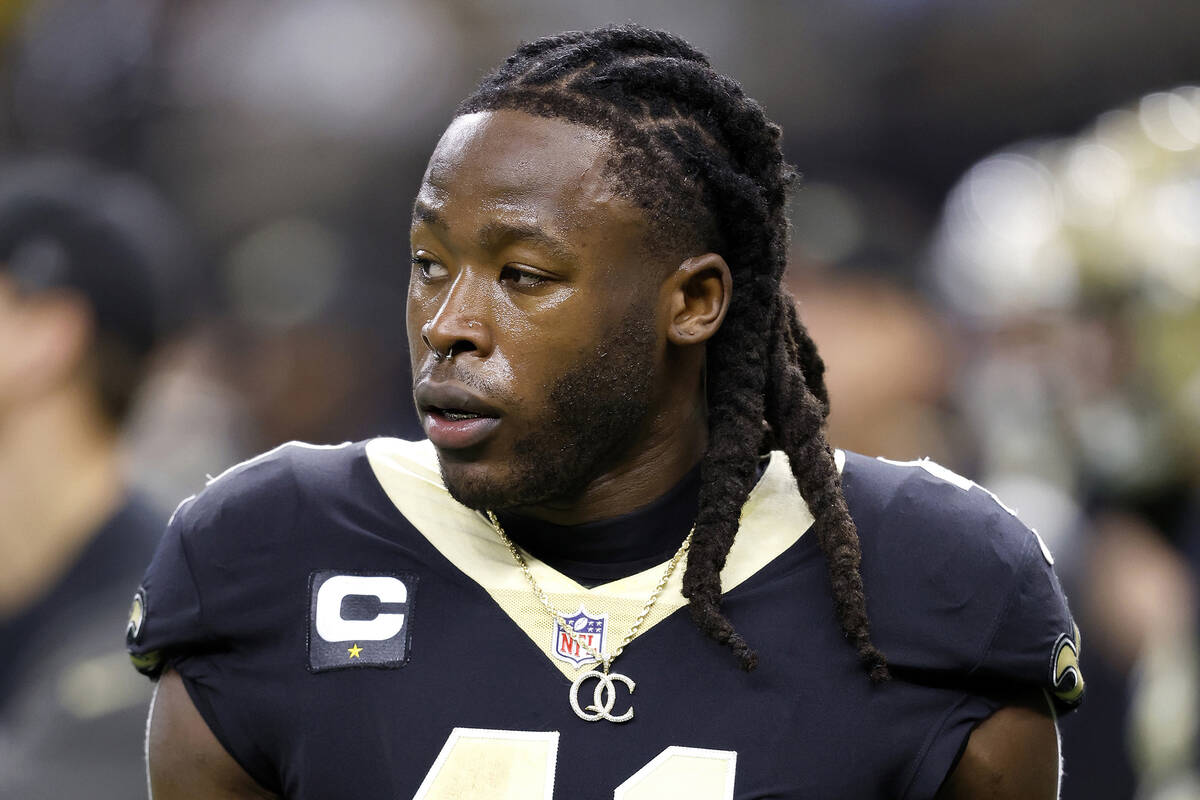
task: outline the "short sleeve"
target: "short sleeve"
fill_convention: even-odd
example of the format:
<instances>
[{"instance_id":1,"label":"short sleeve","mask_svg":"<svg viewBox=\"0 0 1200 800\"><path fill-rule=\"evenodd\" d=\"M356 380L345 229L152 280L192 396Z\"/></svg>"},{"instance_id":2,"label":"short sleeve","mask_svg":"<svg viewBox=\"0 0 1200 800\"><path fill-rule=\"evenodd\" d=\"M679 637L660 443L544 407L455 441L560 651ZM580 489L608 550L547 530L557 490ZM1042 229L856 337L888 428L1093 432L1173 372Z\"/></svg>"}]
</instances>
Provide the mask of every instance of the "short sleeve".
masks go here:
<instances>
[{"instance_id":1,"label":"short sleeve","mask_svg":"<svg viewBox=\"0 0 1200 800\"><path fill-rule=\"evenodd\" d=\"M127 644L136 668L154 678L168 661L242 648L260 649L278 638L281 629L277 608L260 600L288 590L290 555L296 553L296 533L306 505L295 475L295 459L309 452L289 444L234 467L209 482L201 493L184 501L175 511L134 599L127 631Z\"/></svg>"},{"instance_id":2,"label":"short sleeve","mask_svg":"<svg viewBox=\"0 0 1200 800\"><path fill-rule=\"evenodd\" d=\"M1083 700L1084 684L1079 665L1079 635L1054 569L1052 556L1036 532L986 489L931 462L891 462L849 454L842 480L862 546L862 571L874 641L887 656L895 681L938 689L946 701L935 715L911 721L912 740L920 743L900 782L898 796L912 799L933 797L959 758L973 729L1018 694L1046 692L1060 713L1073 709Z\"/></svg>"},{"instance_id":3,"label":"short sleeve","mask_svg":"<svg viewBox=\"0 0 1200 800\"><path fill-rule=\"evenodd\" d=\"M956 704L949 709L926 744L926 749L918 760L905 798L933 797L963 751L974 728L1009 702L1011 688L1019 686L1042 688L1061 714L1074 709L1082 700L1084 685L1078 663L1079 635L1043 544L1031 530L1026 529L1029 539L1011 591L998 616L993 633L978 666L968 676L965 690ZM1014 516L1010 525L1024 527Z\"/></svg>"},{"instance_id":4,"label":"short sleeve","mask_svg":"<svg viewBox=\"0 0 1200 800\"><path fill-rule=\"evenodd\" d=\"M279 740L268 730L267 711L279 687L264 676L278 675L289 643L303 642L303 620L290 619L280 611L292 605L264 600L304 595L302 548L297 542L298 523L309 511L296 478L295 461L307 451L294 446L284 446L223 472L194 497L184 501L173 515L134 599L127 634L127 645L135 668L154 679L168 666L179 673L194 705L224 749L261 785L276 792L278 778L273 749Z\"/></svg>"},{"instance_id":5,"label":"short sleeve","mask_svg":"<svg viewBox=\"0 0 1200 800\"><path fill-rule=\"evenodd\" d=\"M1080 648L1080 631L1073 621L1064 592L1054 571L1048 552L1036 534L1030 532L1025 554L1012 590L977 670L980 677L1006 679L1042 686L1053 699L1060 712L1070 711L1082 701L1085 685L1079 662Z\"/></svg>"},{"instance_id":6,"label":"short sleeve","mask_svg":"<svg viewBox=\"0 0 1200 800\"><path fill-rule=\"evenodd\" d=\"M1077 706L1083 696L1083 678L1079 668L1079 636L1053 565L1052 556L1039 535L989 491L931 462L890 462L857 456L849 459L843 479L862 542L864 580L875 639L898 671L909 670L975 687L981 692L1022 687L1043 689L1055 698L1061 712Z\"/></svg>"},{"instance_id":7,"label":"short sleeve","mask_svg":"<svg viewBox=\"0 0 1200 800\"><path fill-rule=\"evenodd\" d=\"M183 532L186 526L187 509L194 497L183 502L173 515L133 599L126 631L126 642L134 667L155 680L162 673L169 652L197 645L210 637L202 628L200 598L185 548Z\"/></svg>"}]
</instances>

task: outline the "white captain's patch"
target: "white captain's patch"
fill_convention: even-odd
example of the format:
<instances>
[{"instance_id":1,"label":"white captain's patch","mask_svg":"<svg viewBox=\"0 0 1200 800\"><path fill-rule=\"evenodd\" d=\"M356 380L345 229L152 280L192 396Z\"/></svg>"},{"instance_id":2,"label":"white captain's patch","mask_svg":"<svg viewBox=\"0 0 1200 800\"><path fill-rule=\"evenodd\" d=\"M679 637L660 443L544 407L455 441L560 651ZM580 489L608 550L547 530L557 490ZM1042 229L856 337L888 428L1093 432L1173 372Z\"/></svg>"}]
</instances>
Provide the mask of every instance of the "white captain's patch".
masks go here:
<instances>
[{"instance_id":1,"label":"white captain's patch","mask_svg":"<svg viewBox=\"0 0 1200 800\"><path fill-rule=\"evenodd\" d=\"M313 672L364 667L396 668L404 665L408 660L411 611L417 579L412 573L360 573L321 569L310 576L309 630L308 635L309 669Z\"/></svg>"},{"instance_id":2,"label":"white captain's patch","mask_svg":"<svg viewBox=\"0 0 1200 800\"><path fill-rule=\"evenodd\" d=\"M561 624L555 625L552 652L555 657L578 666L599 660L580 643L599 653L606 653L606 634L608 614L591 615L584 606L580 605L579 609L574 615L562 617L570 631L564 629Z\"/></svg>"}]
</instances>

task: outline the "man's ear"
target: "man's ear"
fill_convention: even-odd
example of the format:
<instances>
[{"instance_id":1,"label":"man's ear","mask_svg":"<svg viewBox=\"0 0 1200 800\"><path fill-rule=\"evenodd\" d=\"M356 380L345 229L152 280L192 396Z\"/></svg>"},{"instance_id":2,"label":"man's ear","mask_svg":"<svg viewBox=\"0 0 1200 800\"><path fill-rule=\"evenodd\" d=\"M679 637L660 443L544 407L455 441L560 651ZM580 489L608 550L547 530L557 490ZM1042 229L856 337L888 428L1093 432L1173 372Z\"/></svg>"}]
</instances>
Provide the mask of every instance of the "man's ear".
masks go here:
<instances>
[{"instance_id":1,"label":"man's ear","mask_svg":"<svg viewBox=\"0 0 1200 800\"><path fill-rule=\"evenodd\" d=\"M732 281L730 269L722 256L713 252L685 259L668 277L663 287L667 291L668 313L667 339L673 344L683 346L701 343L713 336L719 329L726 315L732 295Z\"/></svg>"}]
</instances>

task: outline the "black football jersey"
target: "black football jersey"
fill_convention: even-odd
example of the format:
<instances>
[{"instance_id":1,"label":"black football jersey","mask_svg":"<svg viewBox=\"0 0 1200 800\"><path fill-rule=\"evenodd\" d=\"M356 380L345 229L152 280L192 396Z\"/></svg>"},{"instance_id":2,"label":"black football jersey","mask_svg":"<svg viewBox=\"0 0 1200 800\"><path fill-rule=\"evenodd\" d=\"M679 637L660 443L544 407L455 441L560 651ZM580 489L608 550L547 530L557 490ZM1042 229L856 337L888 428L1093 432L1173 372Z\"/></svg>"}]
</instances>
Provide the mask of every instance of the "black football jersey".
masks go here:
<instances>
[{"instance_id":1,"label":"black football jersey","mask_svg":"<svg viewBox=\"0 0 1200 800\"><path fill-rule=\"evenodd\" d=\"M220 742L258 783L295 800L510 800L588 798L721 800L763 798L929 798L935 794L971 733L1016 688L1043 689L1063 711L1080 701L1079 639L1044 543L985 490L929 462L899 464L838 452L845 492L862 541L862 569L874 640L889 659L894 679L873 685L838 627L826 565L784 454L773 454L743 510L740 529L722 573L724 612L760 655L758 669L744 673L729 651L696 630L680 593L682 566L674 572L639 632L604 677L587 648L610 653L621 643L664 573L665 564L588 589L527 554L528 568L572 633L553 620L485 516L453 501L441 482L435 454L429 443L378 439L340 447L284 446L226 472L176 511L138 592L128 635L134 663L152 676L169 663Z\"/></svg>"}]
</instances>

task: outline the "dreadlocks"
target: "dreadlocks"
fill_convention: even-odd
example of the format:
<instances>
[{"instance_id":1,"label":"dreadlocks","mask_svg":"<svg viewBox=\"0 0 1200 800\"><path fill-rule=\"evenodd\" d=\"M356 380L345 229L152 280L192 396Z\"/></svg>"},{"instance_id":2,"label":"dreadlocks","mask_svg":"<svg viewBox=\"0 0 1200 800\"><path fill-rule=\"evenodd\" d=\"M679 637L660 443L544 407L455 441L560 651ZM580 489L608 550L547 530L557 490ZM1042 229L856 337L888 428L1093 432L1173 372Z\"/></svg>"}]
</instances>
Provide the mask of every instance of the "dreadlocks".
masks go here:
<instances>
[{"instance_id":1,"label":"dreadlocks","mask_svg":"<svg viewBox=\"0 0 1200 800\"><path fill-rule=\"evenodd\" d=\"M612 181L647 214L655 248L704 247L726 257L736 288L723 326L707 345L709 443L701 465L700 505L683 585L693 619L708 636L730 648L747 671L756 667L757 655L721 612L721 572L737 531L741 510L753 486L760 449L768 440L786 453L799 488L814 517L813 530L826 559L838 620L873 680L887 679L885 659L870 639L862 582L857 532L846 505L834 456L822 430L829 410L823 363L781 282L787 245L786 196L796 174L782 157L780 129L736 82L715 72L704 55L671 34L630 25L552 36L521 46L460 105L458 114L506 109L565 120L607 131L617 143L608 168Z\"/></svg>"}]
</instances>

